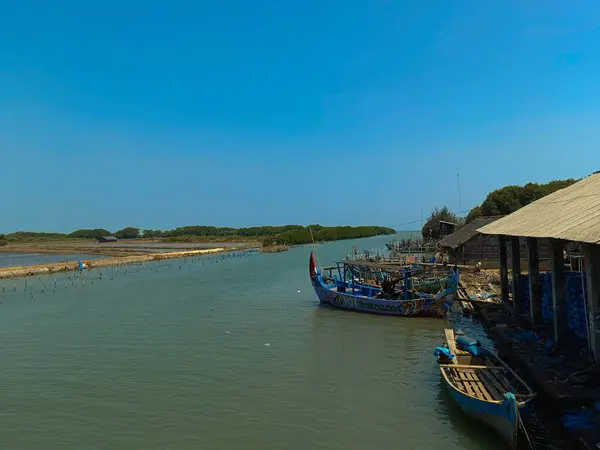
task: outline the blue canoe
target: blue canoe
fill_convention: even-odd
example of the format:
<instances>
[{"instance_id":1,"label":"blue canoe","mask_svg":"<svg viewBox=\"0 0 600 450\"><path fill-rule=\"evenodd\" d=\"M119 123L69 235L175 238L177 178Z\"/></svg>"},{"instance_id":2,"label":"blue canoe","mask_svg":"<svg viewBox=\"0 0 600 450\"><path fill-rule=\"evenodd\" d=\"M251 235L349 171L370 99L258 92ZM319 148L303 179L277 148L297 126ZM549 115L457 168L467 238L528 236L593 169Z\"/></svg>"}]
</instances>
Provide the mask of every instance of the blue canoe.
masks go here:
<instances>
[{"instance_id":1,"label":"blue canoe","mask_svg":"<svg viewBox=\"0 0 600 450\"><path fill-rule=\"evenodd\" d=\"M456 340L453 329L446 329L446 346L437 348L434 354L438 356L443 381L453 399L466 414L490 426L512 447L516 447L519 431L524 427L522 419L526 417L532 400L535 394L528 385L493 352L481 346L478 342L462 337Z\"/></svg>"}]
</instances>

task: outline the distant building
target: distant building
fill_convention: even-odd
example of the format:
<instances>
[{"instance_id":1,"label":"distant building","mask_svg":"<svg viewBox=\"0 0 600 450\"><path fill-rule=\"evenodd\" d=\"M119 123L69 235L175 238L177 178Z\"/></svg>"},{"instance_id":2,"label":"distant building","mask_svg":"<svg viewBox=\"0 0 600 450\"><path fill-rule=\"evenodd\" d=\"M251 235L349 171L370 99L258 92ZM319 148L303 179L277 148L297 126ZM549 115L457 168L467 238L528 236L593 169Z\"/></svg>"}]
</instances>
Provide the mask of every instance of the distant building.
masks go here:
<instances>
[{"instance_id":1,"label":"distant building","mask_svg":"<svg viewBox=\"0 0 600 450\"><path fill-rule=\"evenodd\" d=\"M484 217L476 219L462 227L452 234L445 237L438 243L442 250L449 255L449 262L464 265L474 265L478 262L482 262L482 268L498 268L500 259L499 252L499 244L497 236L480 234L477 230L482 227L501 218L503 216L496 216L494 217ZM549 263L551 249L546 239L539 239L538 244L539 259L543 266ZM519 241L520 247L521 264L524 268L527 260L528 253L526 243L524 237ZM511 252L510 245L508 248L508 257L510 262Z\"/></svg>"},{"instance_id":2,"label":"distant building","mask_svg":"<svg viewBox=\"0 0 600 450\"><path fill-rule=\"evenodd\" d=\"M116 242L119 240L114 236L102 236L104 237L100 237L97 242L100 243L107 243L112 242Z\"/></svg>"}]
</instances>

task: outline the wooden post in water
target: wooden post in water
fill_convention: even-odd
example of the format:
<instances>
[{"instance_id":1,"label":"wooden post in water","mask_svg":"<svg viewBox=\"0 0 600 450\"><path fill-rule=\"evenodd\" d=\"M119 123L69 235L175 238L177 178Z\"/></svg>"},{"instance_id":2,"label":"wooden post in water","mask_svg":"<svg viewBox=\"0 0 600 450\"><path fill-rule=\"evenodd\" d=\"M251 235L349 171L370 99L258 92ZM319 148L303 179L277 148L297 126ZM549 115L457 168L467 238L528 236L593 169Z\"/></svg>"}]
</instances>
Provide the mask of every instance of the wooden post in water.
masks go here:
<instances>
[{"instance_id":1,"label":"wooden post in water","mask_svg":"<svg viewBox=\"0 0 600 450\"><path fill-rule=\"evenodd\" d=\"M588 308L587 313L587 319L590 348L594 355L596 361L600 361L600 278L598 275L600 268L600 245L594 244L585 244L584 248L585 260L587 304Z\"/></svg>"},{"instance_id":2,"label":"wooden post in water","mask_svg":"<svg viewBox=\"0 0 600 450\"><path fill-rule=\"evenodd\" d=\"M526 240L528 249L528 267L529 279L530 301L530 316L533 327L540 325L542 321L541 304L542 293L539 270L539 263L538 242L537 238L528 237Z\"/></svg>"},{"instance_id":3,"label":"wooden post in water","mask_svg":"<svg viewBox=\"0 0 600 450\"><path fill-rule=\"evenodd\" d=\"M520 241L519 237L510 237L511 247L512 273L513 301L513 308L518 315L523 310L522 300L522 295L520 283L520 276L521 272L520 261L521 261L520 254Z\"/></svg>"},{"instance_id":4,"label":"wooden post in water","mask_svg":"<svg viewBox=\"0 0 600 450\"><path fill-rule=\"evenodd\" d=\"M508 279L508 273L507 250L507 241L506 236L502 235L498 235L499 247L500 269L501 296L502 302L508 303L509 292Z\"/></svg>"},{"instance_id":5,"label":"wooden post in water","mask_svg":"<svg viewBox=\"0 0 600 450\"><path fill-rule=\"evenodd\" d=\"M555 342L559 342L564 338L567 330L566 285L564 263L564 242L556 239L551 239L552 259L552 282L554 326L554 338Z\"/></svg>"}]
</instances>

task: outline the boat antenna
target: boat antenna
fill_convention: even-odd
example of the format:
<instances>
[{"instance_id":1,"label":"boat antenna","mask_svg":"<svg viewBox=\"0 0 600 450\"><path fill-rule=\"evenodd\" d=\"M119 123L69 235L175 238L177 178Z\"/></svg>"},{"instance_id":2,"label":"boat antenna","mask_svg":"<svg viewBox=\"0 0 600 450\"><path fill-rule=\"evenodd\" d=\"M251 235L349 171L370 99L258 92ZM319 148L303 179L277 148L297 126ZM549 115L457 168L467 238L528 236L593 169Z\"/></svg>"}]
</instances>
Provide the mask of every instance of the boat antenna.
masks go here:
<instances>
[{"instance_id":1,"label":"boat antenna","mask_svg":"<svg viewBox=\"0 0 600 450\"><path fill-rule=\"evenodd\" d=\"M310 233L314 251L319 269L322 267L319 259L314 238L310 224L308 227Z\"/></svg>"},{"instance_id":2,"label":"boat antenna","mask_svg":"<svg viewBox=\"0 0 600 450\"><path fill-rule=\"evenodd\" d=\"M460 175L461 174L457 173L457 179L458 197L458 210L460 213L461 209L461 201L460 182Z\"/></svg>"}]
</instances>

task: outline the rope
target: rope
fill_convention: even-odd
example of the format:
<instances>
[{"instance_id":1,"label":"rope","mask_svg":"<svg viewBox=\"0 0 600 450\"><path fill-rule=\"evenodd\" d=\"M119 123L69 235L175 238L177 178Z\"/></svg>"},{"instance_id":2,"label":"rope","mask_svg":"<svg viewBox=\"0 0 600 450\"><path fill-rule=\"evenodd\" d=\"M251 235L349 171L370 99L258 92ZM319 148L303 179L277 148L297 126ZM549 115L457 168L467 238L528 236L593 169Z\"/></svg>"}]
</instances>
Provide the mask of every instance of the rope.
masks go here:
<instances>
[{"instance_id":1,"label":"rope","mask_svg":"<svg viewBox=\"0 0 600 450\"><path fill-rule=\"evenodd\" d=\"M534 448L532 444L531 440L528 434L521 416L517 405L515 405L515 406L517 417L519 421L520 426L523 431L528 442L530 448L533 450Z\"/></svg>"},{"instance_id":2,"label":"rope","mask_svg":"<svg viewBox=\"0 0 600 450\"><path fill-rule=\"evenodd\" d=\"M319 259L317 251L316 246L313 235L312 230L310 226L308 226L309 231L311 236L311 238L313 245L315 255L317 259L317 263L320 270L321 267L321 264Z\"/></svg>"},{"instance_id":3,"label":"rope","mask_svg":"<svg viewBox=\"0 0 600 450\"><path fill-rule=\"evenodd\" d=\"M515 397L524 398L533 398L537 396L537 394L535 393L533 394L515 394L514 393Z\"/></svg>"}]
</instances>

